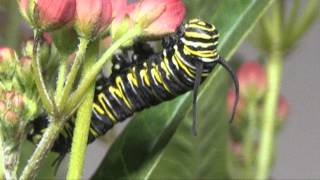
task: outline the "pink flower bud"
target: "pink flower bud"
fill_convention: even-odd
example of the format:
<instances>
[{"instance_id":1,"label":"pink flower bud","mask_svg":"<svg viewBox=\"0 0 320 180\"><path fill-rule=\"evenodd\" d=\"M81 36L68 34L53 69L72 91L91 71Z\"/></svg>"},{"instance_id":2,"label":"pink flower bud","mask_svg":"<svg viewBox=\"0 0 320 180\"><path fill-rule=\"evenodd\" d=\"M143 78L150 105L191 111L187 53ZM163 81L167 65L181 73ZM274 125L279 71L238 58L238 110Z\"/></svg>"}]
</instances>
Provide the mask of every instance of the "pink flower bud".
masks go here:
<instances>
[{"instance_id":1,"label":"pink flower bud","mask_svg":"<svg viewBox=\"0 0 320 180\"><path fill-rule=\"evenodd\" d=\"M53 30L65 25L73 20L76 6L76 0L23 0L19 0L19 4L23 17L35 28L48 31L49 30Z\"/></svg>"},{"instance_id":2,"label":"pink flower bud","mask_svg":"<svg viewBox=\"0 0 320 180\"><path fill-rule=\"evenodd\" d=\"M17 113L16 113L12 111L7 111L4 115L4 119L8 124L12 125L16 125L18 122L18 117Z\"/></svg>"},{"instance_id":3,"label":"pink flower bud","mask_svg":"<svg viewBox=\"0 0 320 180\"><path fill-rule=\"evenodd\" d=\"M155 0L142 0L132 5L129 9L134 9L130 13L130 18L132 18L136 24L139 24L148 35L159 36L169 33L171 33L175 31L177 27L181 24L184 18L186 9L182 0L165 0L161 1Z\"/></svg>"},{"instance_id":4,"label":"pink flower bud","mask_svg":"<svg viewBox=\"0 0 320 180\"><path fill-rule=\"evenodd\" d=\"M14 108L19 110L20 112L24 107L24 103L23 96L20 94L15 94L15 95L12 99L12 104Z\"/></svg>"},{"instance_id":5,"label":"pink flower bud","mask_svg":"<svg viewBox=\"0 0 320 180\"><path fill-rule=\"evenodd\" d=\"M267 86L267 80L265 71L262 65L255 61L247 61L241 65L237 73L240 89L240 93L243 97L248 98L258 98L262 97L266 90Z\"/></svg>"},{"instance_id":6,"label":"pink flower bud","mask_svg":"<svg viewBox=\"0 0 320 180\"><path fill-rule=\"evenodd\" d=\"M6 91L5 90L4 95L7 100L11 100L15 95L15 91Z\"/></svg>"},{"instance_id":7,"label":"pink flower bud","mask_svg":"<svg viewBox=\"0 0 320 180\"><path fill-rule=\"evenodd\" d=\"M7 60L11 61L9 60L13 61L11 60L15 59L15 51L12 49L8 47L0 47L0 63L5 61Z\"/></svg>"},{"instance_id":8,"label":"pink flower bud","mask_svg":"<svg viewBox=\"0 0 320 180\"><path fill-rule=\"evenodd\" d=\"M28 89L32 90L32 88L35 84L34 83L34 75L32 69L32 58L29 56L22 56L20 59L18 68L17 69L17 76L19 79L22 85Z\"/></svg>"},{"instance_id":9,"label":"pink flower bud","mask_svg":"<svg viewBox=\"0 0 320 180\"><path fill-rule=\"evenodd\" d=\"M30 25L33 26L35 25L33 17L34 16L34 12L35 2L32 0L19 0L18 2L21 14Z\"/></svg>"},{"instance_id":10,"label":"pink flower bud","mask_svg":"<svg viewBox=\"0 0 320 180\"><path fill-rule=\"evenodd\" d=\"M17 63L16 54L14 50L10 48L6 47L0 47L0 76L1 78L5 77L9 77L10 79L10 76L14 75L15 68Z\"/></svg>"},{"instance_id":11,"label":"pink flower bud","mask_svg":"<svg viewBox=\"0 0 320 180\"><path fill-rule=\"evenodd\" d=\"M77 31L79 35L85 38L90 39L94 38L101 33L103 33L107 28L111 22L112 16L112 11L111 4L110 0L77 0L76 11L76 17L75 26Z\"/></svg>"},{"instance_id":12,"label":"pink flower bud","mask_svg":"<svg viewBox=\"0 0 320 180\"><path fill-rule=\"evenodd\" d=\"M131 20L128 18L124 18L129 16L129 7L127 3L127 0L111 0L112 8L112 15L113 21L111 25L111 31L113 40L114 39L116 39L129 30L131 24L132 25L133 23L129 21Z\"/></svg>"},{"instance_id":13,"label":"pink flower bud","mask_svg":"<svg viewBox=\"0 0 320 180\"><path fill-rule=\"evenodd\" d=\"M32 58L29 56L24 56L20 58L20 65L23 71L26 72L31 72L31 70Z\"/></svg>"},{"instance_id":14,"label":"pink flower bud","mask_svg":"<svg viewBox=\"0 0 320 180\"><path fill-rule=\"evenodd\" d=\"M289 112L289 106L284 96L280 96L278 104L277 116L280 120L284 120L287 119Z\"/></svg>"},{"instance_id":15,"label":"pink flower bud","mask_svg":"<svg viewBox=\"0 0 320 180\"><path fill-rule=\"evenodd\" d=\"M111 0L112 8L112 17L114 20L121 19L127 14L128 7L127 0Z\"/></svg>"}]
</instances>

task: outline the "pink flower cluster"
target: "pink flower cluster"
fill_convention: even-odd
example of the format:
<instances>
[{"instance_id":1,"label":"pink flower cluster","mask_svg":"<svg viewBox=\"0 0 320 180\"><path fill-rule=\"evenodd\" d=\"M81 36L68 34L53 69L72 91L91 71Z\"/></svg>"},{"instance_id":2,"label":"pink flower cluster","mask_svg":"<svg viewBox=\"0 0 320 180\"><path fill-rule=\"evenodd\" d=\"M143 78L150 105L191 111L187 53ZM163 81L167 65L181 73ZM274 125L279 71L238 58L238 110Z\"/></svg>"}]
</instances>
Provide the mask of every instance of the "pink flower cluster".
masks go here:
<instances>
[{"instance_id":1,"label":"pink flower cluster","mask_svg":"<svg viewBox=\"0 0 320 180\"><path fill-rule=\"evenodd\" d=\"M45 31L49 31L57 29L68 24L74 23L76 29L79 35L89 38L93 37L102 32L105 32L113 20L112 26L118 27L125 21L129 23L128 29L134 25L139 25L144 32L150 35L160 35L172 32L180 25L184 18L185 14L185 7L182 0L139 0L134 3L128 4L127 0L44 0L20 0L19 3L22 15L30 24L33 28Z\"/></svg>"},{"instance_id":2,"label":"pink flower cluster","mask_svg":"<svg viewBox=\"0 0 320 180\"><path fill-rule=\"evenodd\" d=\"M15 91L2 91L0 95L0 118L6 120L6 122L12 125L18 124L17 123L18 119L18 115L23 109L25 105L24 103L23 96L17 92Z\"/></svg>"},{"instance_id":3,"label":"pink flower cluster","mask_svg":"<svg viewBox=\"0 0 320 180\"><path fill-rule=\"evenodd\" d=\"M267 89L267 78L266 73L264 68L261 64L256 61L247 61L241 65L237 72L237 76L239 81L240 91L240 95L239 102L237 110L237 116L239 117L245 110L247 102L250 98L254 98L259 101L263 100L262 97L264 96ZM287 102L283 96L280 96L278 105L277 116L280 120L286 119L288 115L289 107ZM229 111L231 112L235 97L235 93L233 89L229 89L227 97L227 106Z\"/></svg>"}]
</instances>

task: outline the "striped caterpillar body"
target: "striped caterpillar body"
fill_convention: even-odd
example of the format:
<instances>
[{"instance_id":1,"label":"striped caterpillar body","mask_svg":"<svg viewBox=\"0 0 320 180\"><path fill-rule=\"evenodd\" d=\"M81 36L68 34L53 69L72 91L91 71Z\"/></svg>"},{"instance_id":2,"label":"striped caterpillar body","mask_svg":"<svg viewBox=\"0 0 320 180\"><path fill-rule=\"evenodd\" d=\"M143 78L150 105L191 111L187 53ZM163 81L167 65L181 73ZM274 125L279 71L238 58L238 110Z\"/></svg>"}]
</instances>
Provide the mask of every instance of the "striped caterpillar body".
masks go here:
<instances>
[{"instance_id":1,"label":"striped caterpillar body","mask_svg":"<svg viewBox=\"0 0 320 180\"><path fill-rule=\"evenodd\" d=\"M193 19L180 26L176 33L165 38L163 42L163 51L159 53L155 53L130 65L130 66L118 72L113 72L111 77L108 79L101 78L97 83L92 113L92 120L90 125L89 142L92 142L95 138L104 134L117 123L123 121L135 113L160 103L174 98L188 91L194 89L194 104L195 102L197 89L199 85L209 74L218 63L224 66L232 76L235 83L237 92L238 92L238 83L232 71L218 54L217 50L219 34L213 25L198 19ZM54 145L52 151L63 153L69 152L72 139L72 134L74 126L73 121L68 121L63 131ZM34 141L39 138L42 130L45 129L48 123L41 123L34 121L35 126L34 131L28 136ZM46 121L44 117L41 121Z\"/></svg>"}]
</instances>

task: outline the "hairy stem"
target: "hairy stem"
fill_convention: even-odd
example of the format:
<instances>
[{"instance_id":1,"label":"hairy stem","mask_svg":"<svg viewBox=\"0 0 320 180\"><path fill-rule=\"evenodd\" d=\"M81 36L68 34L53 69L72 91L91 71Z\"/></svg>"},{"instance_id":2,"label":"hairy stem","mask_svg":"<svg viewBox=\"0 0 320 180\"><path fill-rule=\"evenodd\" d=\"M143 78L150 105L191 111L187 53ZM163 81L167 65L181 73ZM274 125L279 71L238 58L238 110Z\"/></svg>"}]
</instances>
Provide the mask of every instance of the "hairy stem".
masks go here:
<instances>
[{"instance_id":1,"label":"hairy stem","mask_svg":"<svg viewBox=\"0 0 320 180\"><path fill-rule=\"evenodd\" d=\"M88 136L90 127L91 113L95 87L95 83L93 82L85 95L85 99L80 106L77 112L77 117L75 122L75 126L72 144L71 153L69 164L68 174L67 175L67 179L71 180L72 179L81 179L85 154L87 146ZM83 76L90 71L91 67L94 63L97 57L98 51L98 42L94 42L96 43L91 44L88 50L87 56L86 57L86 61L84 65Z\"/></svg>"},{"instance_id":2,"label":"hairy stem","mask_svg":"<svg viewBox=\"0 0 320 180\"><path fill-rule=\"evenodd\" d=\"M19 124L20 125L12 126L7 126L3 124L2 123L1 136L1 148L2 152L1 156L3 156L3 167L5 179L14 180L18 179L17 178L17 174L20 158L20 150L22 141L25 140L25 134L26 124L27 123L22 120Z\"/></svg>"},{"instance_id":3,"label":"hairy stem","mask_svg":"<svg viewBox=\"0 0 320 180\"><path fill-rule=\"evenodd\" d=\"M139 27L135 27L130 30L124 35L112 44L111 46L102 56L91 68L90 72L87 73L82 79L77 89L71 96L68 101L69 102L66 107L65 109L65 113L67 114L71 114L77 107L79 103L84 96L85 93L88 89L91 84L92 80L93 82L100 71L101 71L104 65L111 57L116 50L117 50L125 43L129 40L131 40L135 37L141 33L141 29Z\"/></svg>"},{"instance_id":4,"label":"hairy stem","mask_svg":"<svg viewBox=\"0 0 320 180\"><path fill-rule=\"evenodd\" d=\"M17 179L17 171L19 163L20 155L19 148L19 144L17 144L11 141L4 141L2 147L3 147L3 151L4 169L4 174L6 179L15 180Z\"/></svg>"},{"instance_id":5,"label":"hairy stem","mask_svg":"<svg viewBox=\"0 0 320 180\"><path fill-rule=\"evenodd\" d=\"M275 122L276 118L275 117L278 101L279 92L280 88L280 84L282 71L283 56L281 52L274 50L270 55L267 65L267 69L268 89L265 98L265 102L263 111L262 122L262 131L260 147L258 152L257 163L257 170L256 179L268 179L271 164L272 154L274 144Z\"/></svg>"},{"instance_id":6,"label":"hairy stem","mask_svg":"<svg viewBox=\"0 0 320 180\"><path fill-rule=\"evenodd\" d=\"M62 96L63 88L65 80L67 68L68 62L67 56L65 55L64 54L60 63L59 69L57 82L56 89L56 98L60 98ZM61 101L59 100L61 99L56 99L57 102Z\"/></svg>"},{"instance_id":7,"label":"hairy stem","mask_svg":"<svg viewBox=\"0 0 320 180\"><path fill-rule=\"evenodd\" d=\"M245 179L253 179L254 175L253 172L253 160L255 156L254 150L256 135L257 121L257 117L256 108L257 104L256 99L250 99L248 103L248 125L246 131L244 144L244 148L245 168Z\"/></svg>"},{"instance_id":8,"label":"hairy stem","mask_svg":"<svg viewBox=\"0 0 320 180\"><path fill-rule=\"evenodd\" d=\"M80 41L78 51L75 59L67 78L65 86L63 90L61 98L58 97L59 100L58 105L59 109L64 109L65 103L67 100L69 95L72 90L75 80L78 74L78 72L85 57L85 55L88 43L89 43L89 40L82 38L80 38Z\"/></svg>"},{"instance_id":9,"label":"hairy stem","mask_svg":"<svg viewBox=\"0 0 320 180\"><path fill-rule=\"evenodd\" d=\"M57 118L53 118L53 119L49 125L43 136L40 141L35 151L32 155L22 173L19 179L22 180L27 180L34 179L35 176L40 165L40 164L48 152L49 152L59 133L64 124L65 120L64 120Z\"/></svg>"},{"instance_id":10,"label":"hairy stem","mask_svg":"<svg viewBox=\"0 0 320 180\"><path fill-rule=\"evenodd\" d=\"M40 47L39 43L41 35L42 34L38 31L36 31L35 34L34 45L33 50L32 67L34 72L34 76L37 89L42 103L43 103L44 107L47 111L49 114L53 114L53 112L54 106L51 98L50 97L45 85L42 73L41 65L40 60Z\"/></svg>"}]
</instances>

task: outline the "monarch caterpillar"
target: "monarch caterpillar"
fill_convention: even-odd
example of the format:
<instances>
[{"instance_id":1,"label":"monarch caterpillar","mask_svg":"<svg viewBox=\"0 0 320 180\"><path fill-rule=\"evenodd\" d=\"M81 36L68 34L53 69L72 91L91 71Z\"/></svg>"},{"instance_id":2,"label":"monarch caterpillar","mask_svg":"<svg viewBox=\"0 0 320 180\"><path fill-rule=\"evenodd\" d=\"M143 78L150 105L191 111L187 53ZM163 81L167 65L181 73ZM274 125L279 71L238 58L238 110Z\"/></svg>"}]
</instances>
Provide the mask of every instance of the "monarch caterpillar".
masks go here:
<instances>
[{"instance_id":1,"label":"monarch caterpillar","mask_svg":"<svg viewBox=\"0 0 320 180\"><path fill-rule=\"evenodd\" d=\"M200 84L209 74L217 64L221 64L230 74L235 84L237 96L234 106L234 110L230 120L233 120L234 113L238 100L238 81L231 69L217 52L219 34L213 25L198 19L193 19L180 26L175 34L165 37L163 41L163 51L160 53L154 53L152 49L140 52L135 52L139 60L120 70L115 70L109 79L102 78L97 83L92 113L92 120L90 125L89 142L92 142L95 138L104 134L117 123L123 121L137 112L160 103L174 98L184 93L193 89L194 94L193 103L193 130L195 133L195 127L196 111L195 107L197 95L197 90ZM70 150L74 125L73 121L69 121L53 146L52 151L64 154ZM33 132L29 134L28 138L35 142L41 137L42 133L49 123L44 117L40 117L38 120L34 121L34 128ZM127 60L131 62L134 59L129 59L119 56L120 63Z\"/></svg>"}]
</instances>

